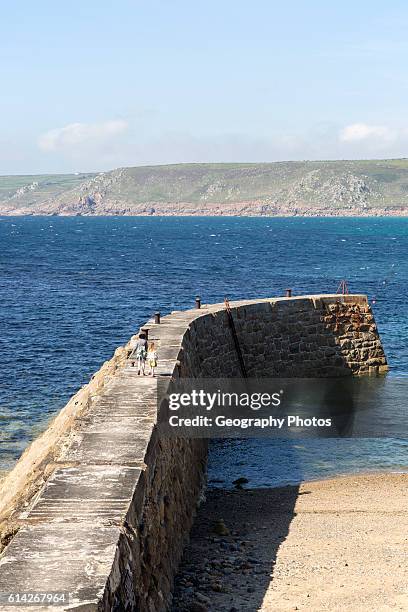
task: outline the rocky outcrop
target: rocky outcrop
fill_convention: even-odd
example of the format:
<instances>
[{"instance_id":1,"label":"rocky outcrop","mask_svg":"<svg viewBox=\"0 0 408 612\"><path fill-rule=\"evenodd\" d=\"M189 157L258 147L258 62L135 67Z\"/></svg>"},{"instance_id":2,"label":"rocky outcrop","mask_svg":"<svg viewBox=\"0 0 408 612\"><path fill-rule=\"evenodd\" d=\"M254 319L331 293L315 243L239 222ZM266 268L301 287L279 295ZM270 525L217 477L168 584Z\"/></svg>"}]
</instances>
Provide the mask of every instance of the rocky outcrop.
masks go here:
<instances>
[{"instance_id":1,"label":"rocky outcrop","mask_svg":"<svg viewBox=\"0 0 408 612\"><path fill-rule=\"evenodd\" d=\"M318 169L307 174L287 191L282 193L279 199L293 203L294 206L304 206L308 203L312 203L327 208L333 208L366 209L369 204L375 202L380 194L375 188L375 181L369 182L368 176L357 176L349 172L338 175L326 177L322 176L322 172Z\"/></svg>"},{"instance_id":2,"label":"rocky outcrop","mask_svg":"<svg viewBox=\"0 0 408 612\"><path fill-rule=\"evenodd\" d=\"M18 189L10 196L10 199L16 199L30 192L37 190L39 186L39 182L37 181L33 181L33 182Z\"/></svg>"}]
</instances>

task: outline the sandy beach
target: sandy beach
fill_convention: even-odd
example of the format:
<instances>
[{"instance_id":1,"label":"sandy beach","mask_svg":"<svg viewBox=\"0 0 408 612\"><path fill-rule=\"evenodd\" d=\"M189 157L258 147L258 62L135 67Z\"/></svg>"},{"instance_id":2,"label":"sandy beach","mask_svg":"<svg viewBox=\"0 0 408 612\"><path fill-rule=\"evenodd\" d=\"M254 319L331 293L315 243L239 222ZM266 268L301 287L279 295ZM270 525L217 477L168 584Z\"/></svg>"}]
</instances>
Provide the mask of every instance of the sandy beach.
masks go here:
<instances>
[{"instance_id":1,"label":"sandy beach","mask_svg":"<svg viewBox=\"0 0 408 612\"><path fill-rule=\"evenodd\" d=\"M256 611L285 612L293 610L324 611L388 612L408 610L408 474L380 474L339 477L331 480L305 483L299 486L273 489L239 490L234 491L214 490L208 492L206 501L200 508L192 533L192 537L176 582L173 611L206 612L245 612Z\"/></svg>"}]
</instances>

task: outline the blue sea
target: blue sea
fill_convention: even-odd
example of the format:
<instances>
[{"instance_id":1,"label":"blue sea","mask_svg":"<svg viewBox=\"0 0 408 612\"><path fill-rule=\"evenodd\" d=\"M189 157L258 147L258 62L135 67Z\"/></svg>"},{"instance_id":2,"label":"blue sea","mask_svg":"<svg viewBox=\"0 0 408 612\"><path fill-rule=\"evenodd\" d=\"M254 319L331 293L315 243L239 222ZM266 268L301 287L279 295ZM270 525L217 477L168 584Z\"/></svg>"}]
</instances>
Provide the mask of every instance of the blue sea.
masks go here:
<instances>
[{"instance_id":1,"label":"blue sea","mask_svg":"<svg viewBox=\"0 0 408 612\"><path fill-rule=\"evenodd\" d=\"M195 296L199 294L204 302L283 295L286 288L292 288L294 294L335 292L341 280L346 278L351 292L367 293L371 301L390 366L390 377L408 377L408 219L390 218L289 218L164 218L112 217L106 218L0 217L0 472L9 470L33 438L43 431L50 419L105 360L158 309L163 313L193 306ZM246 476L252 486L272 486L348 473L376 470L407 471L408 445L405 432L399 439L333 440L305 440L290 444L277 440L250 440L214 442L210 451L209 478L215 486L229 486L235 477Z\"/></svg>"}]
</instances>

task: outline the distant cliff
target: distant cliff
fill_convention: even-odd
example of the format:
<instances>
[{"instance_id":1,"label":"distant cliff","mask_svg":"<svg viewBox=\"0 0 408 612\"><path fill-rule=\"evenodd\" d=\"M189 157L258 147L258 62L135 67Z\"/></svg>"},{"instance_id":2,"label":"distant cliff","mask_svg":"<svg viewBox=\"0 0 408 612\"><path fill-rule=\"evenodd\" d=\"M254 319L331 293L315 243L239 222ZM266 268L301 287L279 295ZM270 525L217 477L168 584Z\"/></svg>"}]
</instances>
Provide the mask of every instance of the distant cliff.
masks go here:
<instances>
[{"instance_id":1,"label":"distant cliff","mask_svg":"<svg viewBox=\"0 0 408 612\"><path fill-rule=\"evenodd\" d=\"M176 165L123 168L97 174L14 176L0 176L0 215L181 215L344 216L408 215L408 159L395 160L282 162L259 164L180 164Z\"/></svg>"}]
</instances>

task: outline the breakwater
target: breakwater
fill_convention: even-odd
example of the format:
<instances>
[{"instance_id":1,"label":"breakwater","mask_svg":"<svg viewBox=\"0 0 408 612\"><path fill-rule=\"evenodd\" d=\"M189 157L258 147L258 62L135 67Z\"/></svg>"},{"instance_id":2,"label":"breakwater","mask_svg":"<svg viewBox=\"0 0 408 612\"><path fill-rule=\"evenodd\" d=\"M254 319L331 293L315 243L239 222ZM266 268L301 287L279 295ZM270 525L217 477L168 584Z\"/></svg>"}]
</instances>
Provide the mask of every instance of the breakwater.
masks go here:
<instances>
[{"instance_id":1,"label":"breakwater","mask_svg":"<svg viewBox=\"0 0 408 612\"><path fill-rule=\"evenodd\" d=\"M138 377L129 359L135 337L126 346L119 348L87 385L76 394L43 434L25 452L0 489L0 513L2 541L6 547L0 560L0 591L70 593L65 609L158 611L166 609L171 598L172 582L194 518L196 507L205 483L206 444L203 440L159 438L155 425L157 415L155 379ZM250 377L294 376L339 376L382 373L388 368L373 316L365 295L319 295L232 302L231 311L236 337L232 333L228 315L222 303L187 311L175 312L145 326L151 339L157 343L159 356L158 376L195 378L216 376L231 377L242 375L242 358Z\"/></svg>"}]
</instances>

